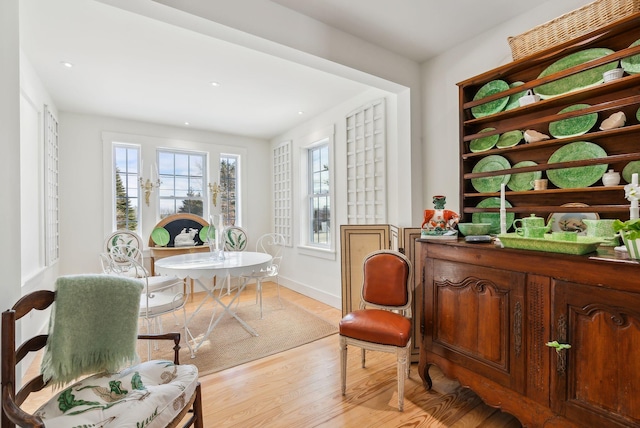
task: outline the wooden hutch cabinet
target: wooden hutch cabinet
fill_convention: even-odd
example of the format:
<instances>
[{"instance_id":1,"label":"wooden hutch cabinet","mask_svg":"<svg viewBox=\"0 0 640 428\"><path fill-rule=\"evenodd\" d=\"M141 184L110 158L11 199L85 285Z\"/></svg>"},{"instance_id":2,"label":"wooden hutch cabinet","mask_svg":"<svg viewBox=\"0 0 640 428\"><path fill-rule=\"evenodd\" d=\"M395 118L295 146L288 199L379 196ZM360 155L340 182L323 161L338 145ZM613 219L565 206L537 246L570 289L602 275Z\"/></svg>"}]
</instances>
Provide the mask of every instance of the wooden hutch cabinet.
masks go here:
<instances>
[{"instance_id":1,"label":"wooden hutch cabinet","mask_svg":"<svg viewBox=\"0 0 640 428\"><path fill-rule=\"evenodd\" d=\"M492 244L470 244L461 240L452 242L420 240L421 248L420 266L423 286L423 316L420 327L423 337L420 355L419 374L430 389L429 365L436 364L447 377L456 379L473 390L488 404L513 414L527 427L640 427L640 350L640 266L636 261L600 259L614 256L612 248L603 249L601 254L578 256L499 248ZM551 341L572 345L570 349L557 352L545 345Z\"/></svg>"},{"instance_id":2,"label":"wooden hutch cabinet","mask_svg":"<svg viewBox=\"0 0 640 428\"><path fill-rule=\"evenodd\" d=\"M435 363L443 373L475 391L486 403L513 414L527 427L640 427L640 265L614 251L612 247L599 247L598 252L580 256L503 248L490 244L476 244L459 241L431 241L419 239L420 250L418 287L422 287L420 374L427 387L432 387L428 368ZM640 74L626 74L621 79L589 86L530 104L476 118L471 111L476 106L546 84L589 69L640 54L640 46L629 47L640 38L640 12L574 40L498 68L460 83L460 203L463 221L471 222L475 213L500 215L498 204L480 204L487 198L499 198L499 190L479 191L474 184L474 179L527 172L541 172L543 179L550 171L566 168L601 165L621 173L628 164L640 159ZM545 218L554 212L598 213L600 218L629 219L629 204L624 195L624 179L618 186L604 187L601 180L586 186L558 186L550 181L548 190L506 189L507 212L515 218L535 214ZM529 143L472 151L469 144L480 137L530 129L549 135L549 123L590 113L598 113L597 124L585 134ZM588 48L609 48L613 54L538 78L542 71L563 57ZM607 153L601 158L567 158L556 163L548 160L558 149L579 141L595 143ZM472 99L485 84L496 79L521 85L479 100ZM509 161L508 169L473 171L478 162L495 154ZM602 121L620 110L627 116L625 127L599 131ZM557 352L546 344L554 341L572 346ZM589 104L585 109L558 114L574 104ZM512 166L527 160L527 166L516 168Z\"/></svg>"}]
</instances>

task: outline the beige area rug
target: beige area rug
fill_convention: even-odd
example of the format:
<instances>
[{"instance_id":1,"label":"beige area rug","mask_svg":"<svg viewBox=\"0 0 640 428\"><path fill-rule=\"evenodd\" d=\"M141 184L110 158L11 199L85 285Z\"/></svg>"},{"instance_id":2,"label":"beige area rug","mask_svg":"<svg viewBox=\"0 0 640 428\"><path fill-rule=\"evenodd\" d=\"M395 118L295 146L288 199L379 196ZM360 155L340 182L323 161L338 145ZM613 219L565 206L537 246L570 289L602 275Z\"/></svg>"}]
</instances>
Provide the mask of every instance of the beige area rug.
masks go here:
<instances>
[{"instance_id":1,"label":"beige area rug","mask_svg":"<svg viewBox=\"0 0 640 428\"><path fill-rule=\"evenodd\" d=\"M179 318L180 325L176 326L173 317L169 315L163 317L163 331L180 331L182 337L180 355L180 363L197 365L201 376L219 371L268 356L309 343L338 332L338 327L295 304L282 298L282 309L276 296L263 300L263 319L259 319L259 306L252 301L242 301L236 309L237 314L258 333L257 338L249 334L236 319L226 313L196 353L196 357L192 359L184 340L185 336L181 318ZM190 322L189 326L192 333L199 340L207 330L212 310L211 299ZM160 351L152 351L152 359L173 359L172 342L160 341ZM142 345L138 351L143 358L147 355L147 345ZM218 305L217 314L222 310Z\"/></svg>"}]
</instances>

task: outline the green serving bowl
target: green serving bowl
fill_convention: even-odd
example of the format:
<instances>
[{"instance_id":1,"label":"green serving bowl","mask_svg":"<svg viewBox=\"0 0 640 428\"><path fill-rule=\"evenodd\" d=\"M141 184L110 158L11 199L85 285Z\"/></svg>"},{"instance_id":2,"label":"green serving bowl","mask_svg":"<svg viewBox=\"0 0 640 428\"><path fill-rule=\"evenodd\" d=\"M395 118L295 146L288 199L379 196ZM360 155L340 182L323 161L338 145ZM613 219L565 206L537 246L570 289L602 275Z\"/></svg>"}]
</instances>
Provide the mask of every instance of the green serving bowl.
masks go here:
<instances>
[{"instance_id":1,"label":"green serving bowl","mask_svg":"<svg viewBox=\"0 0 640 428\"><path fill-rule=\"evenodd\" d=\"M485 235L489 234L492 224L490 223L458 223L458 228L461 233L465 236L470 236Z\"/></svg>"}]
</instances>

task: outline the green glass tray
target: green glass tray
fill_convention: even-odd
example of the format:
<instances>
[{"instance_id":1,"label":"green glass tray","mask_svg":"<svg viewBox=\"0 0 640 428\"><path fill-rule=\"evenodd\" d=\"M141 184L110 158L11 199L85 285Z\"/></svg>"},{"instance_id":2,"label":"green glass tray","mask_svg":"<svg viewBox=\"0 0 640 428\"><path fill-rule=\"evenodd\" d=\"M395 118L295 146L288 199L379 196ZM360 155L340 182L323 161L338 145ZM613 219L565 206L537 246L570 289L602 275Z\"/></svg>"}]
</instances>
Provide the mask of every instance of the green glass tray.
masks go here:
<instances>
[{"instance_id":1,"label":"green glass tray","mask_svg":"<svg viewBox=\"0 0 640 428\"><path fill-rule=\"evenodd\" d=\"M538 251L577 255L582 255L595 252L597 248L603 241L601 238L578 236L576 242L553 240L550 234L546 234L544 238L525 238L515 233L509 233L505 234L499 234L498 237L505 248L509 248Z\"/></svg>"}]
</instances>

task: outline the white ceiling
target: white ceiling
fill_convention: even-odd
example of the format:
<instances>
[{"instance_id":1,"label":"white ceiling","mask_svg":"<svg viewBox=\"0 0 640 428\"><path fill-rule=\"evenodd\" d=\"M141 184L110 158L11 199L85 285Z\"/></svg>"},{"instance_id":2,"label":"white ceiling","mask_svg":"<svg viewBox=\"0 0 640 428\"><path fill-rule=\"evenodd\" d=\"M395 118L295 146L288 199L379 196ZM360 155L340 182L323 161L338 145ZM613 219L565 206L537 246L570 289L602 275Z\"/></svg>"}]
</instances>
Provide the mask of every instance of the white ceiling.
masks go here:
<instances>
[{"instance_id":1,"label":"white ceiling","mask_svg":"<svg viewBox=\"0 0 640 428\"><path fill-rule=\"evenodd\" d=\"M20 37L21 47L60 110L117 117L176 126L188 126L193 128L261 138L271 138L326 110L367 90L366 85L158 21L92 0L20 0ZM438 2L423 0L271 0L279 4L419 62L428 58L511 17L537 6L537 2L508 0L462 0ZM72 63L72 68L62 67L63 60ZM220 82L220 87L212 87L211 81Z\"/></svg>"},{"instance_id":2,"label":"white ceiling","mask_svg":"<svg viewBox=\"0 0 640 428\"><path fill-rule=\"evenodd\" d=\"M541 2L525 0L339 0L270 0L281 5L394 52L420 63L454 46L499 24L539 6Z\"/></svg>"}]
</instances>

